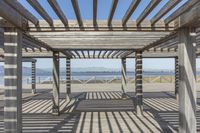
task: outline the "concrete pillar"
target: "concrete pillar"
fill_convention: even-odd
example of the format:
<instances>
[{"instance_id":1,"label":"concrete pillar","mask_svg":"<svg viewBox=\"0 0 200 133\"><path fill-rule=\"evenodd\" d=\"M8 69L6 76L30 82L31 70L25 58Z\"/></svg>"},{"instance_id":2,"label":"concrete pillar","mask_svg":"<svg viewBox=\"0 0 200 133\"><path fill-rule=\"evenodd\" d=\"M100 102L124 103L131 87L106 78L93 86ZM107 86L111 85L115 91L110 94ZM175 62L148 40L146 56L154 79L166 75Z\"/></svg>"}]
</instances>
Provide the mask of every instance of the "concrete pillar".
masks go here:
<instances>
[{"instance_id":1,"label":"concrete pillar","mask_svg":"<svg viewBox=\"0 0 200 133\"><path fill-rule=\"evenodd\" d=\"M69 97L69 94L71 94L71 62L69 58L66 58L66 101Z\"/></svg>"},{"instance_id":2,"label":"concrete pillar","mask_svg":"<svg viewBox=\"0 0 200 133\"><path fill-rule=\"evenodd\" d=\"M127 82L127 78L126 65L126 59L125 58L121 59L122 68L121 66L122 80L121 78L122 82L122 92L123 90L122 94L122 98L126 98Z\"/></svg>"},{"instance_id":3,"label":"concrete pillar","mask_svg":"<svg viewBox=\"0 0 200 133\"><path fill-rule=\"evenodd\" d=\"M178 95L179 81L179 64L178 57L175 57L175 93L176 99L178 99Z\"/></svg>"},{"instance_id":4,"label":"concrete pillar","mask_svg":"<svg viewBox=\"0 0 200 133\"><path fill-rule=\"evenodd\" d=\"M4 95L4 132L7 133L21 133L22 131L22 32L18 30L13 28L9 32L5 32L4 35L4 48L5 64L4 69L5 67L4 84L5 88Z\"/></svg>"},{"instance_id":5,"label":"concrete pillar","mask_svg":"<svg viewBox=\"0 0 200 133\"><path fill-rule=\"evenodd\" d=\"M55 115L59 115L59 97L60 93L59 95L60 84L59 69L59 52L53 52L53 101L52 114Z\"/></svg>"},{"instance_id":6,"label":"concrete pillar","mask_svg":"<svg viewBox=\"0 0 200 133\"><path fill-rule=\"evenodd\" d=\"M36 92L36 63L34 60L32 63L32 83L31 81L32 85L32 93L35 94Z\"/></svg>"},{"instance_id":7,"label":"concrete pillar","mask_svg":"<svg viewBox=\"0 0 200 133\"><path fill-rule=\"evenodd\" d=\"M183 29L179 29L178 33L179 39L178 51L179 65L179 92L178 90L179 96L179 132L182 133L196 133L196 94L197 96L196 89L196 75L195 77L196 71L196 58L195 49L196 51L195 45L193 45L192 37L190 36L190 32L189 28L181 28Z\"/></svg>"},{"instance_id":8,"label":"concrete pillar","mask_svg":"<svg viewBox=\"0 0 200 133\"><path fill-rule=\"evenodd\" d=\"M144 115L143 114L143 96L142 81L142 51L136 51L135 56L135 86L136 92L135 90L136 94L136 112L138 116Z\"/></svg>"}]
</instances>

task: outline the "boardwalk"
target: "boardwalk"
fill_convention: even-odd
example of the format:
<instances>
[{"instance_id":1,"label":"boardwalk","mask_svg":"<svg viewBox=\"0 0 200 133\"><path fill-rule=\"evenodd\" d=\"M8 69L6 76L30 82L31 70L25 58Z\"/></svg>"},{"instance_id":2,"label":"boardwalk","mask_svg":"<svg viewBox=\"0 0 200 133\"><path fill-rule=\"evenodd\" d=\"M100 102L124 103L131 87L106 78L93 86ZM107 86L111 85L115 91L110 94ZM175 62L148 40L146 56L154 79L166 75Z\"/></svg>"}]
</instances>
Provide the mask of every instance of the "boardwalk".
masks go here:
<instances>
[{"instance_id":1,"label":"boardwalk","mask_svg":"<svg viewBox=\"0 0 200 133\"><path fill-rule=\"evenodd\" d=\"M61 89L61 100L60 98L61 116L52 116L51 112L52 110L52 99L51 89L39 89L37 95L29 97L30 93L24 93L23 108L23 133L45 133L49 132L53 133L58 132L64 133L68 132L87 133L100 133L109 132L113 133L122 132L137 132L135 133L143 132L148 133L166 132L168 133L173 132L177 132L178 128L178 105L175 99L174 92L170 91L172 85L174 84L155 84L151 86L151 84L144 85L144 90L146 91L144 94L144 117L138 117L134 110L134 92L128 92L129 97L126 99L121 99L122 92L118 90L120 90L120 84L94 84L90 85L85 85L84 88L77 88L81 86L76 85L72 85L72 89L73 91L70 97L73 99L66 101L65 96L64 89ZM1 113L0 132L4 132L3 129L3 109L1 105ZM200 131L200 117L198 112L197 115L198 131ZM197 109L199 110L200 101L198 99L198 105ZM157 90L161 89L161 85L163 88L163 90L159 92ZM92 91L92 87L96 86L95 90ZM129 88L129 91L134 90ZM106 88L101 88L104 86ZM156 87L153 89L151 88ZM2 92L1 95L2 98Z\"/></svg>"}]
</instances>

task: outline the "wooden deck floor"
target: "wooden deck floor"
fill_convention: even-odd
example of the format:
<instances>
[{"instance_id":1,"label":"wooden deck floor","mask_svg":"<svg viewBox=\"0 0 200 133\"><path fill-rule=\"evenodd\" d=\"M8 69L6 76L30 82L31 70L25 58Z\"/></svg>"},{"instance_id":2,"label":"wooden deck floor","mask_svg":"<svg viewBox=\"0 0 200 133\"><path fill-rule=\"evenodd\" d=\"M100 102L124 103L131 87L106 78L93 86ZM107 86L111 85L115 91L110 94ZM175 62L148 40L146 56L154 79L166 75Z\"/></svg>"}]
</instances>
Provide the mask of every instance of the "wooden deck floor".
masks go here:
<instances>
[{"instance_id":1,"label":"wooden deck floor","mask_svg":"<svg viewBox=\"0 0 200 133\"><path fill-rule=\"evenodd\" d=\"M139 117L135 114L134 107L134 93L127 93L130 97L126 99L121 99L121 95L122 95L120 91L96 92L77 92L72 94L73 99L69 101L64 100L65 94L61 92L60 108L62 112L60 116L52 116L51 113L52 102L51 101L52 96L50 91L46 90L42 90L39 94L33 97L29 97L24 99L23 106L23 133L53 133L57 132L64 133L68 132L89 133L105 133L109 132L114 133L121 132L126 133L133 132L137 133L141 132L150 133L166 132L168 133L173 132L177 132L178 126L178 107L177 102L174 97L173 92L150 92L144 93L144 117ZM3 109L1 106L0 113L0 132L3 132ZM200 114L197 110L198 131L200 131ZM198 105L198 110L200 109Z\"/></svg>"}]
</instances>

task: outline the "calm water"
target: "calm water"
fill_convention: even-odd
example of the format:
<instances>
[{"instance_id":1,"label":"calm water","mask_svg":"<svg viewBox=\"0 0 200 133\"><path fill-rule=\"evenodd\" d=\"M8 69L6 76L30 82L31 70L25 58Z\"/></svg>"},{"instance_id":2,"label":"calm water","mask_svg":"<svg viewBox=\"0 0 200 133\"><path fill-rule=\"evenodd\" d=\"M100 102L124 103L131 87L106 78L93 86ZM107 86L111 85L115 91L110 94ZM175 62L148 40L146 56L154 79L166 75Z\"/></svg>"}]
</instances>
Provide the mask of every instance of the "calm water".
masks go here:
<instances>
[{"instance_id":1,"label":"calm water","mask_svg":"<svg viewBox=\"0 0 200 133\"><path fill-rule=\"evenodd\" d=\"M77 73L72 73L72 79L84 80L88 80L92 78L99 80L109 80L115 78L119 78L120 80L121 76L121 72L75 72ZM146 76L155 76L170 75L174 75L174 73L172 72L144 72L143 75ZM50 75L37 75L36 77L36 81L37 83L45 81L52 81L52 76ZM31 75L27 75L29 76L23 76L23 83L31 83ZM127 75L128 78L134 78L135 73L133 72L128 72ZM0 75L0 84L3 84L4 82L4 80L3 75ZM61 80L65 80L66 77L65 74L61 74L60 78Z\"/></svg>"}]
</instances>

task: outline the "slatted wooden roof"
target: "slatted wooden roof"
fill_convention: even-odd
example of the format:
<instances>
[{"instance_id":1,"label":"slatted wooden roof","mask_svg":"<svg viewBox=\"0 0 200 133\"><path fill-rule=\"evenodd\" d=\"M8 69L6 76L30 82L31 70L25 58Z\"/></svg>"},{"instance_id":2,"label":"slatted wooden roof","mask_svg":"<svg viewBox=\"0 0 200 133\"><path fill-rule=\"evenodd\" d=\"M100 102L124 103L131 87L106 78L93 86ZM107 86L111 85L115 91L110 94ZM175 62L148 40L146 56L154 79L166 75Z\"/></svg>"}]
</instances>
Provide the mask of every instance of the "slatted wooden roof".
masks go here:
<instances>
[{"instance_id":1,"label":"slatted wooden roof","mask_svg":"<svg viewBox=\"0 0 200 133\"><path fill-rule=\"evenodd\" d=\"M31 53L33 57L49 57L52 51L59 51L62 56L66 56L70 58L118 58L133 57L136 50L140 50L145 51L146 55L151 56L153 52L159 51L158 56L164 57L165 54L166 57L177 56L173 53L177 50L178 41L177 36L176 29L189 23L188 20L182 19L184 15L192 11L190 10L198 12L199 8L198 4L199 0L188 0L176 10L173 9L184 0L168 0L149 21L146 17L159 6L161 0L150 0L149 4L146 6L136 20L131 20L131 15L134 14L142 0L133 0L126 10L122 20L113 20L119 1L120 0L112 0L112 2L107 20L98 20L97 14L98 12L98 0L94 0L92 5L93 9L93 16L92 20L84 20L81 15L79 4L78 0L71 0L72 6L77 20L69 20L59 5L58 0L47 0L45 4L49 4L52 9L58 17L58 20L54 20L51 16L40 3L39 0L26 0L44 20L39 20L28 8L16 0L0 0L0 16L4 19L0 19L0 25L6 30L10 27L14 26L24 30L23 39L23 50L24 56L31 57ZM199 47L200 39L200 29L194 32L197 41L196 43ZM0 46L3 47L1 33L0 35ZM170 11L170 15L164 18ZM192 15L189 20L195 18ZM198 15L194 16L198 18Z\"/></svg>"}]
</instances>

